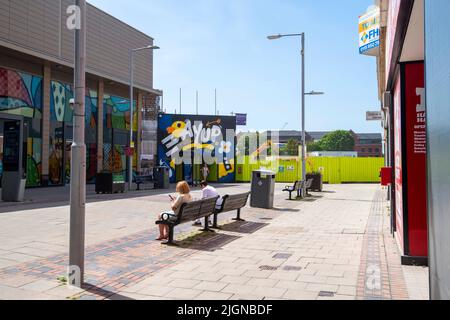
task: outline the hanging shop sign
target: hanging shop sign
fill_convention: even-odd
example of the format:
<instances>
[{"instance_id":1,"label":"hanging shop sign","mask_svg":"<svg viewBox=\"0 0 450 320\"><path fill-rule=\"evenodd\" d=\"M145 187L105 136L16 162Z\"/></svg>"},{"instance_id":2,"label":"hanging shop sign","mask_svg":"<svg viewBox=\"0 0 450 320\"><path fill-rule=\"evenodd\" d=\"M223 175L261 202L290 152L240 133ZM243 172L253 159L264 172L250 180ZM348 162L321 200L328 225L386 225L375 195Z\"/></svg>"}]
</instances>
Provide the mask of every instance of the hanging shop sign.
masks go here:
<instances>
[{"instance_id":1,"label":"hanging shop sign","mask_svg":"<svg viewBox=\"0 0 450 320\"><path fill-rule=\"evenodd\" d=\"M239 126L246 126L247 124L247 114L241 114L237 113L235 114L236 118L236 125Z\"/></svg>"},{"instance_id":2,"label":"hanging shop sign","mask_svg":"<svg viewBox=\"0 0 450 320\"><path fill-rule=\"evenodd\" d=\"M370 11L359 17L359 50L360 54L372 56L379 56L380 38L380 12L379 8Z\"/></svg>"},{"instance_id":3,"label":"hanging shop sign","mask_svg":"<svg viewBox=\"0 0 450 320\"><path fill-rule=\"evenodd\" d=\"M366 114L366 120L369 121L382 121L383 119L383 113L380 111L368 111Z\"/></svg>"}]
</instances>

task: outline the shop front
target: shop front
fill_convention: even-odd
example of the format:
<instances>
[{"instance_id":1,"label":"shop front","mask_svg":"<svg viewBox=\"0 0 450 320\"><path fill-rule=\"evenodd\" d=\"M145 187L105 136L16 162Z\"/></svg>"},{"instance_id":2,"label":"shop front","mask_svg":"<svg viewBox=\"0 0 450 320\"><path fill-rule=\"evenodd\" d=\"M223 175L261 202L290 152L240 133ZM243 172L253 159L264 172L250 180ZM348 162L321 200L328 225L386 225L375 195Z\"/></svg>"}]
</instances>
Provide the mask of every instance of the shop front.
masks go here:
<instances>
[{"instance_id":1,"label":"shop front","mask_svg":"<svg viewBox=\"0 0 450 320\"><path fill-rule=\"evenodd\" d=\"M377 2L380 7L381 15L381 35L380 48L377 54L379 93L385 120L383 124L386 130L385 135L387 143L386 162L391 170L391 184L388 197L391 202L391 230L397 241L401 256L402 264L411 265L428 265L428 259L427 182L427 113L425 99L424 9L424 0L382 0Z\"/></svg>"},{"instance_id":2,"label":"shop front","mask_svg":"<svg viewBox=\"0 0 450 320\"><path fill-rule=\"evenodd\" d=\"M424 88L424 61L420 62L405 62L400 64L400 72L395 83L393 98L394 118L394 131L395 191L395 232L402 254L402 263L426 265L428 261L427 210L426 139L426 118Z\"/></svg>"},{"instance_id":3,"label":"shop front","mask_svg":"<svg viewBox=\"0 0 450 320\"><path fill-rule=\"evenodd\" d=\"M24 162L24 171L26 174L28 187L40 186L41 182L41 169L42 141L41 130L42 126L41 122L42 116L42 86L43 78L40 76L24 73L0 67L0 146L0 177L3 173L3 159L4 155L3 148L4 122L19 117L23 122L24 151L23 153L26 158Z\"/></svg>"}]
</instances>

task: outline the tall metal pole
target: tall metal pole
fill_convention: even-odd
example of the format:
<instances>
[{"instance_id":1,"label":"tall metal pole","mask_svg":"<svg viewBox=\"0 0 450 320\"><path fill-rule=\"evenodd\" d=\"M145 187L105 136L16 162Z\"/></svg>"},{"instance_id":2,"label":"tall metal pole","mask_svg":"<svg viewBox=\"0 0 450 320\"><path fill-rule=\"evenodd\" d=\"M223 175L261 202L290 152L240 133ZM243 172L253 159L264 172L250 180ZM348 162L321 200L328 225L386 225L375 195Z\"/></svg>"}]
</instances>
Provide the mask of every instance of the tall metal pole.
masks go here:
<instances>
[{"instance_id":1,"label":"tall metal pole","mask_svg":"<svg viewBox=\"0 0 450 320\"><path fill-rule=\"evenodd\" d=\"M217 89L215 89L215 115L217 115Z\"/></svg>"},{"instance_id":2,"label":"tall metal pole","mask_svg":"<svg viewBox=\"0 0 450 320\"><path fill-rule=\"evenodd\" d=\"M133 127L134 99L134 50L131 49L130 52L130 71L129 69L130 75L130 147L133 148L134 146L134 136ZM129 191L133 190L132 189L133 175L133 154L131 154L129 158L129 163L128 168L129 166L128 179Z\"/></svg>"},{"instance_id":3,"label":"tall metal pole","mask_svg":"<svg viewBox=\"0 0 450 320\"><path fill-rule=\"evenodd\" d=\"M80 28L75 30L75 56L74 79L75 94L74 115L73 142L72 146L70 190L70 224L69 265L68 276L70 285L81 286L84 281L85 220L86 186L86 156L85 133L85 79L86 35L86 0L76 0L76 5L78 6L80 14Z\"/></svg>"},{"instance_id":4,"label":"tall metal pole","mask_svg":"<svg viewBox=\"0 0 450 320\"><path fill-rule=\"evenodd\" d=\"M198 116L199 112L199 93L200 92L196 91L196 113Z\"/></svg>"},{"instance_id":5,"label":"tall metal pole","mask_svg":"<svg viewBox=\"0 0 450 320\"><path fill-rule=\"evenodd\" d=\"M302 181L306 184L306 149L305 114L305 33L302 33L301 40L302 69L302 98L301 96L302 104ZM306 190L302 187L302 197L306 196Z\"/></svg>"},{"instance_id":6,"label":"tall metal pole","mask_svg":"<svg viewBox=\"0 0 450 320\"><path fill-rule=\"evenodd\" d=\"M182 90L180 87L179 96L179 112L181 115L182 111Z\"/></svg>"}]
</instances>

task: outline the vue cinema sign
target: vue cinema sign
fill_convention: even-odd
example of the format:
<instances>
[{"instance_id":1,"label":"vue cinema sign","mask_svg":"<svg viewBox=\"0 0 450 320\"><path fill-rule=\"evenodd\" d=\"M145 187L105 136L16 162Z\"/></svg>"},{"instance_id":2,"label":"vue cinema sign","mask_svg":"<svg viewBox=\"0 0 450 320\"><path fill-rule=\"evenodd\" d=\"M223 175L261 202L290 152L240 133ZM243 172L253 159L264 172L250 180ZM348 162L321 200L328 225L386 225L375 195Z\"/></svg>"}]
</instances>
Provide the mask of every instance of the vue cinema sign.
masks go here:
<instances>
[{"instance_id":1,"label":"vue cinema sign","mask_svg":"<svg viewBox=\"0 0 450 320\"><path fill-rule=\"evenodd\" d=\"M372 56L378 56L379 52L380 40L380 12L379 8L373 8L359 18L359 50L360 54Z\"/></svg>"}]
</instances>

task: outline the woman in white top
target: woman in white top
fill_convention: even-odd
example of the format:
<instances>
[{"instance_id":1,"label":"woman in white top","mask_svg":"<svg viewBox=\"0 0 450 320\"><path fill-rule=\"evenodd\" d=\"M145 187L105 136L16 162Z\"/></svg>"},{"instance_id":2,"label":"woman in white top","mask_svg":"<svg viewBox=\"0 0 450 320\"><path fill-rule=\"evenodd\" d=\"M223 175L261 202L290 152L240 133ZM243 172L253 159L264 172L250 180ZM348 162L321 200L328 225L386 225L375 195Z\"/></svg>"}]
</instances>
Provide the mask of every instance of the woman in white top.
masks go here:
<instances>
[{"instance_id":1,"label":"woman in white top","mask_svg":"<svg viewBox=\"0 0 450 320\"><path fill-rule=\"evenodd\" d=\"M178 183L176 187L176 191L178 194L176 199L170 196L172 201L171 202L171 206L172 212L169 213L173 215L178 215L181 208L182 204L186 203L191 202L193 198L190 193L190 189L188 183L185 181L183 181ZM158 241L165 240L169 239L169 227L166 225L159 225L159 229L160 233ZM158 220L162 220L162 214L158 214Z\"/></svg>"}]
</instances>

